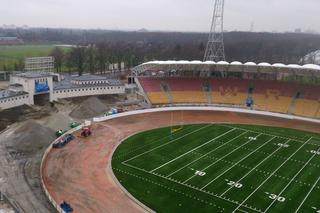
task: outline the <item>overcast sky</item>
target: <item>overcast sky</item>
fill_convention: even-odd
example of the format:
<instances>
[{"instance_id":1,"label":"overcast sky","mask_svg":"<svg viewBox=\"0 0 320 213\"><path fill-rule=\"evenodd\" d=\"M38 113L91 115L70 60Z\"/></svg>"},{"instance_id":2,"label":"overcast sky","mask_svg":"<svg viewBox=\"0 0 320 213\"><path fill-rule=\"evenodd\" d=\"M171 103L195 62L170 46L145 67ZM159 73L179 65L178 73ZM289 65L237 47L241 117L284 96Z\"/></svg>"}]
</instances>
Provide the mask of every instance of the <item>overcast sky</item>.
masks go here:
<instances>
[{"instance_id":1,"label":"overcast sky","mask_svg":"<svg viewBox=\"0 0 320 213\"><path fill-rule=\"evenodd\" d=\"M144 28L151 30L186 31L208 31L212 17L214 0L0 0L0 25L5 24L25 25L37 27L95 28L106 29L133 30ZM320 33L320 0L225 0L225 29L229 31L232 30L249 30L252 22L254 22L254 31L292 31L297 28L302 28L303 30L312 29L316 30Z\"/></svg>"}]
</instances>

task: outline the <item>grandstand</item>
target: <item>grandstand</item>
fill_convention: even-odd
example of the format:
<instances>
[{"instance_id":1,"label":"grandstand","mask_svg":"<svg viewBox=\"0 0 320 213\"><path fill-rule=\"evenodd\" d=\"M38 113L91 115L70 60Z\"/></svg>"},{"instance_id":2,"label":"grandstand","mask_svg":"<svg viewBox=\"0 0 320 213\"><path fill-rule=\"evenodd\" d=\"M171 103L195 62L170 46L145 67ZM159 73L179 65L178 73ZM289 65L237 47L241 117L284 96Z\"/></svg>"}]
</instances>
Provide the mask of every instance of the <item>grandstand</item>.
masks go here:
<instances>
[{"instance_id":1,"label":"grandstand","mask_svg":"<svg viewBox=\"0 0 320 213\"><path fill-rule=\"evenodd\" d=\"M267 63L256 64L252 62L243 64L239 62L227 63L229 62L206 62L194 61L190 62L186 61L168 61L162 62L157 61L145 63L139 66L134 69L134 74L136 78L136 82L141 85L141 93L145 95L145 99L151 106L172 105L215 105L230 106L295 115L306 117L320 118L320 86L319 82L320 76L320 66L314 65L289 65L277 64L271 65Z\"/></svg>"}]
</instances>

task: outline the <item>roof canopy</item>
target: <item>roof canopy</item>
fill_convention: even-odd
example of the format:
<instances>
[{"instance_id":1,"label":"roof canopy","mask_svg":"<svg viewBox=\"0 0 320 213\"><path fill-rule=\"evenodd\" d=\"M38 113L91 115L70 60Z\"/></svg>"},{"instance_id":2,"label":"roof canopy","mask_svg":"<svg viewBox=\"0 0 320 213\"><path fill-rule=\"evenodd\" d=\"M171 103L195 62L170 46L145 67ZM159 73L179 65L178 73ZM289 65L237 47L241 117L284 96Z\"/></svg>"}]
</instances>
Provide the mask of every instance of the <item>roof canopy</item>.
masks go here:
<instances>
[{"instance_id":1,"label":"roof canopy","mask_svg":"<svg viewBox=\"0 0 320 213\"><path fill-rule=\"evenodd\" d=\"M144 63L134 68L133 71L136 76L147 71L164 71L164 72L173 70L190 71L210 71L239 72L254 72L271 73L275 71L280 72L289 73L293 73L297 75L320 75L320 65L308 64L302 66L295 64L286 65L281 63L276 63L272 65L269 63L263 62L258 64L251 62L243 63L236 61L230 63L225 61L213 62L215 61L204 61L206 62L198 61L152 61Z\"/></svg>"}]
</instances>

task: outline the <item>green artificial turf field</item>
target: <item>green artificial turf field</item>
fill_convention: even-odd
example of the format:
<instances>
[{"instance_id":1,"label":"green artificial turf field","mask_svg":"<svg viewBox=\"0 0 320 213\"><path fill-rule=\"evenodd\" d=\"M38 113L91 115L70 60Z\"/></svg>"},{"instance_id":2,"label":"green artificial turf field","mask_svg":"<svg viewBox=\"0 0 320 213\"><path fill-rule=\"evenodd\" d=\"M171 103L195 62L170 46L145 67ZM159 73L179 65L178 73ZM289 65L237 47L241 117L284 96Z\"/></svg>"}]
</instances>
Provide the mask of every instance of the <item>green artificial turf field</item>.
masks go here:
<instances>
[{"instance_id":1,"label":"green artificial turf field","mask_svg":"<svg viewBox=\"0 0 320 213\"><path fill-rule=\"evenodd\" d=\"M4 46L0 46L0 70L5 66L9 69L13 69L15 63L19 63L19 61L25 62L23 61L27 57L39 57L48 56L56 46L55 45L47 44L42 45L38 44L34 44L36 45L20 45ZM66 47L62 47L63 51L67 51L71 48Z\"/></svg>"},{"instance_id":2,"label":"green artificial turf field","mask_svg":"<svg viewBox=\"0 0 320 213\"><path fill-rule=\"evenodd\" d=\"M136 198L150 208L158 212L310 212L320 213L320 134L304 132L296 130L270 127L243 125L205 124L207 125L187 125L177 132L170 134L171 128L162 128L139 133L125 140L116 150L112 159L112 168L119 182Z\"/></svg>"}]
</instances>

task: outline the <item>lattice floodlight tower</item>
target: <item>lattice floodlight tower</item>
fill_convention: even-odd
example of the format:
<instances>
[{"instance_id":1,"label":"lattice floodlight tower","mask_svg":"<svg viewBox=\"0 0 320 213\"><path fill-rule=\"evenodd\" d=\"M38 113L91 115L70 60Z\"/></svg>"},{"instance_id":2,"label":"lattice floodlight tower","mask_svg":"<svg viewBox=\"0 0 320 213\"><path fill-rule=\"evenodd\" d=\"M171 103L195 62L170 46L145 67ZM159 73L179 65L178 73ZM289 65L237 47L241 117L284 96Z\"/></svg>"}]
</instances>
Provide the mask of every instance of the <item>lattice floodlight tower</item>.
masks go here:
<instances>
[{"instance_id":1,"label":"lattice floodlight tower","mask_svg":"<svg viewBox=\"0 0 320 213\"><path fill-rule=\"evenodd\" d=\"M223 25L224 5L224 0L215 0L213 17L212 22L211 28L207 45L204 58L204 61L217 61L215 62L221 61L225 61L224 41L223 36Z\"/></svg>"}]
</instances>

